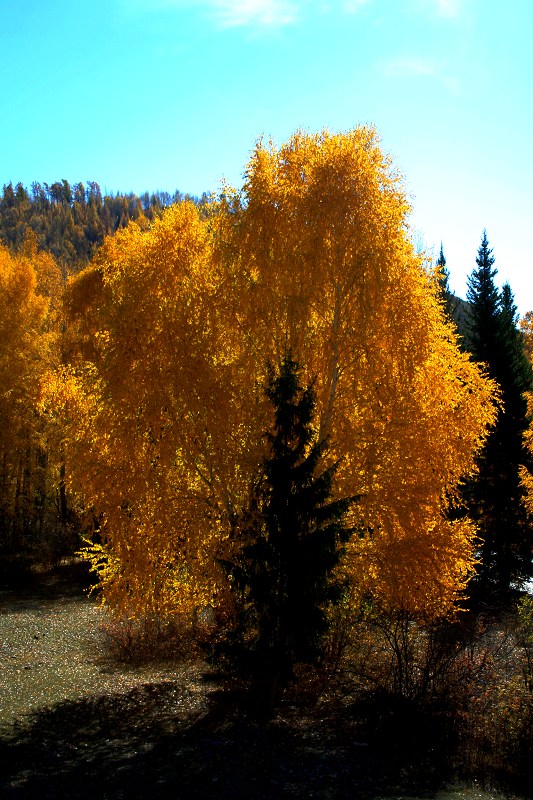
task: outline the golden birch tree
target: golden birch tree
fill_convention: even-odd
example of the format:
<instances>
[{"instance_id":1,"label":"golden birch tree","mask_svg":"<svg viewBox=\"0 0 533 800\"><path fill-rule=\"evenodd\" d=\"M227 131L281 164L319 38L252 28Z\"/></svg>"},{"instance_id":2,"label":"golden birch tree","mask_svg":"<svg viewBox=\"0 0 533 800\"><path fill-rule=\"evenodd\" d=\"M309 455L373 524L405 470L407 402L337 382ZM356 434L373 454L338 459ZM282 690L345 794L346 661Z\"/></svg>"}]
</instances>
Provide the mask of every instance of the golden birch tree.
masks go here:
<instances>
[{"instance_id":1,"label":"golden birch tree","mask_svg":"<svg viewBox=\"0 0 533 800\"><path fill-rule=\"evenodd\" d=\"M531 363L533 363L533 311L528 311L520 321L519 326L523 336L524 348L526 354ZM523 486L526 492L524 500L528 514L533 515L533 476L529 470L523 465L520 472L522 486ZM525 444L529 452L533 455L533 421L533 393L527 393L527 410L530 423L524 435Z\"/></svg>"},{"instance_id":2,"label":"golden birch tree","mask_svg":"<svg viewBox=\"0 0 533 800\"><path fill-rule=\"evenodd\" d=\"M533 311L529 310L524 315L519 322L519 328L521 332L526 355L530 361L533 361Z\"/></svg>"},{"instance_id":3,"label":"golden birch tree","mask_svg":"<svg viewBox=\"0 0 533 800\"><path fill-rule=\"evenodd\" d=\"M316 376L317 405L322 433L332 436L332 457L341 459L336 488L341 496L361 495L363 499L354 513L367 535L353 543L345 565L356 592L371 592L385 606L436 615L446 612L464 586L472 565L474 527L466 520L450 523L445 508L453 501L459 480L473 469L473 456L494 416L489 387L465 355L459 352L454 331L445 321L429 279L409 241L406 217L409 210L398 176L380 150L374 130L360 128L346 135L296 135L281 149L259 143L249 164L245 186L223 217L225 231L217 240L226 246L222 256L237 284L233 297L242 330L252 332L256 373L267 357L278 358L287 344L308 372L308 380Z\"/></svg>"},{"instance_id":4,"label":"golden birch tree","mask_svg":"<svg viewBox=\"0 0 533 800\"><path fill-rule=\"evenodd\" d=\"M529 515L533 515L533 476L529 470L523 465L520 469L521 482L526 492L524 499L525 506ZM533 455L533 424L531 421L525 433L524 438L525 444L529 452ZM527 393L528 413L528 418L533 421L533 393Z\"/></svg>"},{"instance_id":5,"label":"golden birch tree","mask_svg":"<svg viewBox=\"0 0 533 800\"><path fill-rule=\"evenodd\" d=\"M56 412L65 414L72 481L102 524L103 546L95 551L106 601L117 611L155 617L218 602L226 590L216 562L232 545L232 530L248 502L265 449L264 433L271 424L264 391L268 361L276 365L288 350L304 369L304 382L315 381L318 437L329 436L329 459L339 461L335 490L337 498L359 496L350 520L363 534L350 543L342 568L351 585L353 603L368 594L385 610L403 609L436 617L447 614L465 586L473 564L474 527L468 520L451 522L448 513L461 479L474 470L474 457L494 416L493 387L458 348L454 331L445 321L433 283L410 244L407 204L401 183L372 129L362 127L345 134L296 134L280 148L259 141L252 155L242 191L227 188L202 218L188 202L171 207L150 228L133 224L106 242L91 266L69 285L68 298L73 328L72 367L50 379L50 395L56 398Z\"/></svg>"},{"instance_id":6,"label":"golden birch tree","mask_svg":"<svg viewBox=\"0 0 533 800\"><path fill-rule=\"evenodd\" d=\"M15 549L23 548L28 533L42 533L46 502L49 489L48 459L44 423L37 410L42 376L56 365L55 359L57 339L50 311L51 294L54 277L59 271L52 258L46 254L37 252L28 239L19 255L0 245L0 448L1 470L0 501L4 546ZM59 301L59 293L55 293L55 302Z\"/></svg>"}]
</instances>

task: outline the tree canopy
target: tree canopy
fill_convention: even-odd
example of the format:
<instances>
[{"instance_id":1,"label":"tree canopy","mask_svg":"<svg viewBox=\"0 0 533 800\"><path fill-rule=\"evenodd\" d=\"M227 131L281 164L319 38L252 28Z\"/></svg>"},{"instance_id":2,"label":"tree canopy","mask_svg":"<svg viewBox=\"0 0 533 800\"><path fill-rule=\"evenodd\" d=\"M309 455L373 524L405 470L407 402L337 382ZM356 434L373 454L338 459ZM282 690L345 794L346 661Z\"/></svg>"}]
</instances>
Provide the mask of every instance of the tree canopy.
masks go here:
<instances>
[{"instance_id":1,"label":"tree canopy","mask_svg":"<svg viewBox=\"0 0 533 800\"><path fill-rule=\"evenodd\" d=\"M418 615L441 616L451 611L473 567L475 527L468 519L452 521L446 511L458 498L458 483L475 469L475 457L494 418L493 385L458 347L454 329L445 319L434 283L411 246L407 222L408 206L401 182L372 129L361 127L345 134L295 134L281 148L260 140L253 151L241 191L228 188L201 213L191 202L174 204L149 226L132 223L105 242L88 269L71 281L67 291L73 347L70 368L49 378L49 395L65 418L71 484L101 523L102 544L93 547L106 601L116 610L136 614L165 614L226 601L226 581L216 559L246 504L265 453L269 411L264 392L268 363L279 364L287 350L299 361L305 385L314 381L316 433L330 442L321 469L338 462L333 498L361 497L346 521L365 535L351 539L340 567L356 604L365 595L384 608L405 608Z\"/></svg>"},{"instance_id":2,"label":"tree canopy","mask_svg":"<svg viewBox=\"0 0 533 800\"><path fill-rule=\"evenodd\" d=\"M0 458L1 462L0 493L0 547L20 547L30 538L35 538L42 530L50 491L48 470L51 465L46 450L46 434L43 420L37 411L42 379L48 371L56 368L58 361L58 339L57 320L61 282L61 273L52 258L45 253L37 253L30 238L24 242L23 252L15 255L0 244Z\"/></svg>"}]
</instances>

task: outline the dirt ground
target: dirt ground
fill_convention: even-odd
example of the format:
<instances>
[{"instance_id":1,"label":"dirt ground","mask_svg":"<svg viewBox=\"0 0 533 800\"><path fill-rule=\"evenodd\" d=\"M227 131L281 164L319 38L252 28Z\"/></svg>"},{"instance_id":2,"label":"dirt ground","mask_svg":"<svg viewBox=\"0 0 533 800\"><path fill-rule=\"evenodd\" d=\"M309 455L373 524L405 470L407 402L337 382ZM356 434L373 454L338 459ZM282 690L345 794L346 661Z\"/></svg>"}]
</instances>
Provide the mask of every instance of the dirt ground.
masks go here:
<instances>
[{"instance_id":1,"label":"dirt ground","mask_svg":"<svg viewBox=\"0 0 533 800\"><path fill-rule=\"evenodd\" d=\"M133 667L111 658L102 631L102 611L83 593L81 584L67 572L56 572L25 587L5 587L0 593L0 725L0 797L7 798L237 798L273 800L279 798L409 798L493 798L475 787L449 794L443 789L448 777L436 753L438 739L428 731L414 738L385 717L370 726L360 703L355 714L350 698L323 698L318 704L303 694L286 697L273 719L261 720L251 712L246 691L222 681L202 661L181 659Z\"/></svg>"}]
</instances>

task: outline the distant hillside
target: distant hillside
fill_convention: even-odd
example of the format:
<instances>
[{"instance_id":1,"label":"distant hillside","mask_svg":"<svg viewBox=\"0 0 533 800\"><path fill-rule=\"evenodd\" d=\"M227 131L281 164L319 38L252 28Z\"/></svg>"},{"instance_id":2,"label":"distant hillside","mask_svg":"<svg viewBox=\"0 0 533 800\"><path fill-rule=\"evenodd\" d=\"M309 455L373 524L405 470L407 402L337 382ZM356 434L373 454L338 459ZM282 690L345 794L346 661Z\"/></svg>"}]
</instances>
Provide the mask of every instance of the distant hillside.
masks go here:
<instances>
[{"instance_id":1,"label":"distant hillside","mask_svg":"<svg viewBox=\"0 0 533 800\"><path fill-rule=\"evenodd\" d=\"M11 183L4 186L0 200L0 240L10 248L17 250L21 247L28 232L33 232L39 250L50 252L66 272L74 272L84 267L107 235L111 234L142 216L152 220L168 205L187 198L200 205L206 201L206 195L198 198L176 191L172 194L165 192L145 193L139 196L132 193L102 194L100 187L96 182L78 183L72 186L65 180L51 184L33 182L30 191L20 183L15 186Z\"/></svg>"}]
</instances>

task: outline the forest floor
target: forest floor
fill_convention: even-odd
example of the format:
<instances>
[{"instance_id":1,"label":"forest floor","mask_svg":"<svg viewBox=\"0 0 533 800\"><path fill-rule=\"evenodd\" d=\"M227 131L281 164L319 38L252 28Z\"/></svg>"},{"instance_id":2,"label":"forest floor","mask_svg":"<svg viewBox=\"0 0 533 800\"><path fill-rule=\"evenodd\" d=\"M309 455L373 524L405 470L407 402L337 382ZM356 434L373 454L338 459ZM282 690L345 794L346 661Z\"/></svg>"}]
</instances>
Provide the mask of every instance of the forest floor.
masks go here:
<instances>
[{"instance_id":1,"label":"forest floor","mask_svg":"<svg viewBox=\"0 0 533 800\"><path fill-rule=\"evenodd\" d=\"M246 691L223 680L198 657L166 659L157 663L128 664L112 655L102 628L103 611L85 594L83 576L76 564L35 576L29 581L5 581L0 590L0 797L5 798L203 798L262 799L293 798L440 798L480 800L500 796L475 786L449 791L451 776L438 755L438 737L428 729L416 732L416 724L405 727L387 711L379 710L340 692L317 700L302 690L284 698L273 718L260 720L250 710Z\"/></svg>"}]
</instances>

